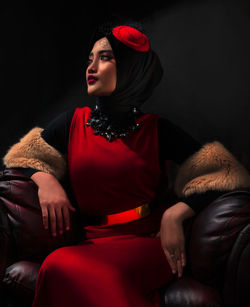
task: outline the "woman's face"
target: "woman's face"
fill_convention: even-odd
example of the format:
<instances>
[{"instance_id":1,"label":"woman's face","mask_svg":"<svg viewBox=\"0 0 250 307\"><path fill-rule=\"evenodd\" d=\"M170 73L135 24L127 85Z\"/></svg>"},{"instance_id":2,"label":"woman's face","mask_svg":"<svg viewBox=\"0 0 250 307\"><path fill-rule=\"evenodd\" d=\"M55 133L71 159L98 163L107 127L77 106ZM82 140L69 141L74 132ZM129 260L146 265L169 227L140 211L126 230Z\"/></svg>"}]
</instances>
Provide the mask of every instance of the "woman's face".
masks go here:
<instances>
[{"instance_id":1,"label":"woman's face","mask_svg":"<svg viewBox=\"0 0 250 307\"><path fill-rule=\"evenodd\" d=\"M96 41L90 53L88 62L88 66L86 70L86 74L87 90L89 95L94 96L107 96L111 94L115 90L116 86L117 77L116 72L116 61L110 44L107 38L104 37Z\"/></svg>"}]
</instances>

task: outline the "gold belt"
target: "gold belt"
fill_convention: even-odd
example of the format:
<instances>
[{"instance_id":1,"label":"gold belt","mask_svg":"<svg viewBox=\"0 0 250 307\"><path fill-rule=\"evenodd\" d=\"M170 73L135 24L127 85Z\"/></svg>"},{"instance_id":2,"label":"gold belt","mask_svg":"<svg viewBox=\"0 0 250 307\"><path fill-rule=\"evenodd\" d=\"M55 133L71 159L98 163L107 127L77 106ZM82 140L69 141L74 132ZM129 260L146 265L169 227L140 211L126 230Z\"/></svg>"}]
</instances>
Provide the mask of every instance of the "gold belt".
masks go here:
<instances>
[{"instance_id":1,"label":"gold belt","mask_svg":"<svg viewBox=\"0 0 250 307\"><path fill-rule=\"evenodd\" d=\"M106 215L104 216L100 225L103 226L112 225L116 224L125 223L143 218L147 216L151 213L150 207L148 203L147 203L138 207L125 211L118 213Z\"/></svg>"}]
</instances>

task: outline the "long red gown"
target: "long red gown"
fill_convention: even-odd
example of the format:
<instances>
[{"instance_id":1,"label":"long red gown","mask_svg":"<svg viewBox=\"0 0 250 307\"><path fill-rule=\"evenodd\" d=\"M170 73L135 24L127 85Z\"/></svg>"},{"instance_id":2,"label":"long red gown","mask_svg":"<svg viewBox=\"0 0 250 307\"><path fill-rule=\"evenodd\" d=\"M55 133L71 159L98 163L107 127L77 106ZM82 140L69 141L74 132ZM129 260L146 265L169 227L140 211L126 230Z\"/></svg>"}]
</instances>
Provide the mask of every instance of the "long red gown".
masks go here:
<instances>
[{"instance_id":1,"label":"long red gown","mask_svg":"<svg viewBox=\"0 0 250 307\"><path fill-rule=\"evenodd\" d=\"M159 231L162 208L155 209L151 214L143 218L128 222L113 225L95 226L85 226L86 239L76 246L62 247L51 253L44 261L39 271L35 296L32 307L139 307L160 306L159 287L170 281L173 276L160 242L159 238L151 237L150 232ZM132 132L125 138L110 142L100 135L94 135L94 130L86 123L91 111L90 107L76 108L71 124L68 147L68 162L71 185L78 205L81 211L89 215L108 215L129 210L150 202L155 198L162 173L159 163L157 123L159 116L151 113L143 114L135 120L141 125L138 130Z\"/></svg>"}]
</instances>

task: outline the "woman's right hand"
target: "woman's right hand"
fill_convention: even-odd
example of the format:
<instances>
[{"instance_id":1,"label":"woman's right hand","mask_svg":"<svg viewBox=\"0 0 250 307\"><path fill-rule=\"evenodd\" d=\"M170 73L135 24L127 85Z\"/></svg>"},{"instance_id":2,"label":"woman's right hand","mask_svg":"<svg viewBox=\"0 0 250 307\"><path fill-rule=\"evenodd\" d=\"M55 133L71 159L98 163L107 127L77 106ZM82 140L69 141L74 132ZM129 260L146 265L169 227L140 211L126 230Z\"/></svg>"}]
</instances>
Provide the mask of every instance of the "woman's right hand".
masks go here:
<instances>
[{"instance_id":1,"label":"woman's right hand","mask_svg":"<svg viewBox=\"0 0 250 307\"><path fill-rule=\"evenodd\" d=\"M45 229L48 229L50 224L50 229L53 236L57 236L57 228L60 234L63 234L64 230L70 230L70 211L76 212L76 210L71 204L68 198L66 193L63 188L59 182L53 175L40 171L33 174L30 178L38 185L38 196L42 212L42 216L43 222Z\"/></svg>"}]
</instances>

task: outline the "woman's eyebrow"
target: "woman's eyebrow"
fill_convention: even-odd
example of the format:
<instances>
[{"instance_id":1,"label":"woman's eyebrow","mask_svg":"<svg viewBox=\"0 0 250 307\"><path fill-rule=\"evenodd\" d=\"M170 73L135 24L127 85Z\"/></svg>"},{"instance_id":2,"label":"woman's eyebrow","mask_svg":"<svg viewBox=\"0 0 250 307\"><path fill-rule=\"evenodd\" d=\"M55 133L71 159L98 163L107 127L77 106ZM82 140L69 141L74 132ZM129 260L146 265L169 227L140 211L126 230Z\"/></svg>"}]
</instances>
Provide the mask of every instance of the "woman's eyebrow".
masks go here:
<instances>
[{"instance_id":1,"label":"woman's eyebrow","mask_svg":"<svg viewBox=\"0 0 250 307\"><path fill-rule=\"evenodd\" d=\"M113 50L111 49L106 49L98 51L98 54L105 53L103 52L108 52L113 53ZM93 55L93 52L92 52L88 55Z\"/></svg>"}]
</instances>

